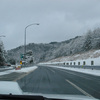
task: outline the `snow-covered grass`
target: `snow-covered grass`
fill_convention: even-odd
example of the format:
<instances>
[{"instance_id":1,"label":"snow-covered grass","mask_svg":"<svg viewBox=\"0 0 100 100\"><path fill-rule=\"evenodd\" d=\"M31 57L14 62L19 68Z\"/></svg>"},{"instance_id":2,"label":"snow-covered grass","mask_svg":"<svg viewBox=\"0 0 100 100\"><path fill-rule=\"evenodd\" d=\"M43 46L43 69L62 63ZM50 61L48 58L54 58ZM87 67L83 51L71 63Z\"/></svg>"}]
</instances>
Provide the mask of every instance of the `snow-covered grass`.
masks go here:
<instances>
[{"instance_id":1,"label":"snow-covered grass","mask_svg":"<svg viewBox=\"0 0 100 100\"><path fill-rule=\"evenodd\" d=\"M22 68L18 70L14 70L16 69L6 71L0 72L0 76L1 75L9 74L15 72L19 73L26 72L27 73L36 69L37 67L38 66L34 66L32 67L28 67Z\"/></svg>"},{"instance_id":2,"label":"snow-covered grass","mask_svg":"<svg viewBox=\"0 0 100 100\"><path fill-rule=\"evenodd\" d=\"M100 76L100 70L95 70L89 69L77 68L66 67L58 66L51 66L51 65L48 67L53 67L63 69L74 71L83 73L92 75L99 76Z\"/></svg>"}]
</instances>

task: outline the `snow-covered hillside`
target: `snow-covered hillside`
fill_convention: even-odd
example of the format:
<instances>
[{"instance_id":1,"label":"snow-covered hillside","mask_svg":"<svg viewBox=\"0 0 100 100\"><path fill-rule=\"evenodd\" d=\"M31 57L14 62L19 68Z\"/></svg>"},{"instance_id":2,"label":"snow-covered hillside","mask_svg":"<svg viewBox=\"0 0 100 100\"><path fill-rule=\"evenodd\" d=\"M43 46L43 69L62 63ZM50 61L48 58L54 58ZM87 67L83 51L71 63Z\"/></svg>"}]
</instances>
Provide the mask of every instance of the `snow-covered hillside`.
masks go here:
<instances>
[{"instance_id":1,"label":"snow-covered hillside","mask_svg":"<svg viewBox=\"0 0 100 100\"><path fill-rule=\"evenodd\" d=\"M98 28L92 31L88 31L85 35L81 36L76 36L76 37L65 41L59 42L53 42L45 44L41 43L39 44L31 43L26 46L26 49L27 51L30 50L33 52L34 59L34 63L37 63L52 60L50 59L55 59L59 57L61 57L60 59L63 61L72 61L80 59L79 60L91 58L93 58L99 57L100 54L96 53L98 52L93 53L94 51L95 50L100 49L100 28ZM20 55L23 54L24 54L24 46L19 46L21 47L14 48L16 49L8 50L8 58L11 59L11 58L16 60L14 61L20 61ZM63 56L67 56L67 58L65 57ZM59 61L58 58L57 61ZM63 57L65 58L62 58Z\"/></svg>"}]
</instances>

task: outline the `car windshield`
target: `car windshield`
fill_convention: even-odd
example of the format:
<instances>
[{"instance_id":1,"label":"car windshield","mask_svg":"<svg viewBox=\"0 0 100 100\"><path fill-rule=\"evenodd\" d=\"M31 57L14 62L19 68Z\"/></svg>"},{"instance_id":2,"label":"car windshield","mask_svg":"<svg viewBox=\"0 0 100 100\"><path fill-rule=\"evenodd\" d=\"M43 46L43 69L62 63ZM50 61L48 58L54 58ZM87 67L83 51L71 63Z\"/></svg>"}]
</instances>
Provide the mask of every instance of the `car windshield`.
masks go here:
<instances>
[{"instance_id":1,"label":"car windshield","mask_svg":"<svg viewBox=\"0 0 100 100\"><path fill-rule=\"evenodd\" d=\"M100 10L100 0L0 0L0 94L15 94L40 95L49 97L60 98L69 98L67 97L75 98L93 98L100 99Z\"/></svg>"}]
</instances>

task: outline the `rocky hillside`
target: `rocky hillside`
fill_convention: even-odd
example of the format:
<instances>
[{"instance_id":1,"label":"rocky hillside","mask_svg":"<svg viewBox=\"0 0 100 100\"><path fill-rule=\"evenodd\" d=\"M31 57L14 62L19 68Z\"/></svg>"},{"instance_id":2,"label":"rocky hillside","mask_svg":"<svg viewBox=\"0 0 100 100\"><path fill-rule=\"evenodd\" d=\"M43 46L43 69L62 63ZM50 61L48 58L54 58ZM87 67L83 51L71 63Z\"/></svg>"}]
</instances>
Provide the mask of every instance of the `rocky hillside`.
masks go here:
<instances>
[{"instance_id":1,"label":"rocky hillside","mask_svg":"<svg viewBox=\"0 0 100 100\"><path fill-rule=\"evenodd\" d=\"M87 35L82 36L78 36L74 38L64 41L60 42L52 42L48 44L42 44L44 43L38 44L32 43L28 44L26 48L28 49L26 50L32 50L33 52L34 58L34 62L36 63L44 61L46 61L57 58L59 57L72 55L84 52L91 50L98 49L100 49L100 28L98 28L93 31L89 30L86 34ZM24 46L19 46L21 47L14 48L16 49L8 50L8 57L11 58L12 58L18 61L20 60L20 54L23 54L24 50Z\"/></svg>"}]
</instances>

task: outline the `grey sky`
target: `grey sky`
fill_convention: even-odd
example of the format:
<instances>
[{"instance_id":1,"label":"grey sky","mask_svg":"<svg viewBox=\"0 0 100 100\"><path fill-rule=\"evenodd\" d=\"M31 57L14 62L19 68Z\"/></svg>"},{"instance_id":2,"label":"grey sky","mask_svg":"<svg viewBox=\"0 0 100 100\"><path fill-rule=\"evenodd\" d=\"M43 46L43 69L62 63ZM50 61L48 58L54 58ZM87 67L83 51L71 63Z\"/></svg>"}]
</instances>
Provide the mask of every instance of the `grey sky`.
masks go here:
<instances>
[{"instance_id":1,"label":"grey sky","mask_svg":"<svg viewBox=\"0 0 100 100\"><path fill-rule=\"evenodd\" d=\"M100 27L100 0L0 0L0 35L5 35L6 37L2 39L4 43L4 46L6 50L11 49L24 44L24 31L26 26L33 23L40 23L40 25L38 26L34 25L27 28L27 44L30 43L48 43L54 41L63 41L74 37L78 35L82 35L88 31L90 29L95 29L96 27Z\"/></svg>"}]
</instances>

